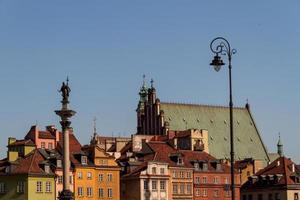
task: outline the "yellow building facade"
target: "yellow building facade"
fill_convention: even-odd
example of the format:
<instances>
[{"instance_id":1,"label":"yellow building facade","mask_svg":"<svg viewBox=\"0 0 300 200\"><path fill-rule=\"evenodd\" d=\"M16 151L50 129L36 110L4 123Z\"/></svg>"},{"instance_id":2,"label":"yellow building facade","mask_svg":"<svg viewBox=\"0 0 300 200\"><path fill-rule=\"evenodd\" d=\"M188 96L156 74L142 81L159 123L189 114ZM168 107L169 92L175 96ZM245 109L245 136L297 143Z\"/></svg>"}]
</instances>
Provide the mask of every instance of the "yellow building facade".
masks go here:
<instances>
[{"instance_id":1,"label":"yellow building facade","mask_svg":"<svg viewBox=\"0 0 300 200\"><path fill-rule=\"evenodd\" d=\"M79 199L86 200L90 199L113 200L120 200L120 169L115 161L115 158L104 152L105 151L97 146L90 146L83 148L87 154L80 156L80 164L76 164L74 171L74 185L75 199Z\"/></svg>"}]
</instances>

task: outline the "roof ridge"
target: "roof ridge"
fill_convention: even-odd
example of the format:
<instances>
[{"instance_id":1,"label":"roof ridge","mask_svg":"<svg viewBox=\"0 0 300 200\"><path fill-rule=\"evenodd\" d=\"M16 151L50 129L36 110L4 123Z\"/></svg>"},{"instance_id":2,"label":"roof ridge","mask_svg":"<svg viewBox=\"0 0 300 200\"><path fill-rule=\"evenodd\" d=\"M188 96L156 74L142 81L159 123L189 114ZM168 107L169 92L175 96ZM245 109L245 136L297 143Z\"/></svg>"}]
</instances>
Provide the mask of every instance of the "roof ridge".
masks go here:
<instances>
[{"instance_id":1,"label":"roof ridge","mask_svg":"<svg viewBox=\"0 0 300 200\"><path fill-rule=\"evenodd\" d=\"M195 106L210 107L223 108L227 108L225 109L229 108L229 106L221 105L207 104L191 103L186 103L170 102L161 102L161 104L171 104L176 105L191 106ZM239 106L235 106L232 108L237 109L246 109L246 107Z\"/></svg>"},{"instance_id":2,"label":"roof ridge","mask_svg":"<svg viewBox=\"0 0 300 200\"><path fill-rule=\"evenodd\" d=\"M31 169L31 168L33 164L34 159L37 152L37 150L35 150L31 158L30 165L28 169L28 173L30 173Z\"/></svg>"}]
</instances>

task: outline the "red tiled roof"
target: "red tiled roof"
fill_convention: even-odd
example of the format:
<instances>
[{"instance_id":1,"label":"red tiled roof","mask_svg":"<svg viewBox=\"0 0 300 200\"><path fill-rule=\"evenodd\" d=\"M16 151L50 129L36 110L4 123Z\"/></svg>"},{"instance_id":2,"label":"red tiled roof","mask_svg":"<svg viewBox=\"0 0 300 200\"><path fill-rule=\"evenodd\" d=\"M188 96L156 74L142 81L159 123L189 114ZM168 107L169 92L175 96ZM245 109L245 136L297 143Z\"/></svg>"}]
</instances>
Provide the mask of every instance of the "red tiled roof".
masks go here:
<instances>
[{"instance_id":1,"label":"red tiled roof","mask_svg":"<svg viewBox=\"0 0 300 200\"><path fill-rule=\"evenodd\" d=\"M24 139L22 140L17 140L13 143L8 145L9 146L13 146L26 145L35 146L34 142L32 140L28 139Z\"/></svg>"},{"instance_id":2,"label":"red tiled roof","mask_svg":"<svg viewBox=\"0 0 300 200\"><path fill-rule=\"evenodd\" d=\"M8 173L15 174L31 174L42 175L46 175L46 173L44 171L40 166L41 162L45 160L38 150L37 148L30 153L24 157L19 158L15 163L11 165L11 171ZM8 166L9 162L5 165Z\"/></svg>"},{"instance_id":3,"label":"red tiled roof","mask_svg":"<svg viewBox=\"0 0 300 200\"><path fill-rule=\"evenodd\" d=\"M148 161L152 160L154 161L165 162L169 164L169 166L178 167L185 167L192 168L194 167L192 163L190 162L193 160L203 160L207 161L216 160L216 158L205 152L194 151L188 150L179 150L175 149L167 143L165 142L153 142L151 141L147 143L150 147L155 153L154 157L149 156ZM178 165L170 159L170 154L181 154L182 156L183 161L184 165ZM223 171L221 172L226 172L230 173L230 168L227 164L222 164L222 167ZM211 167L212 166L208 166L210 171ZM146 160L145 156L144 159Z\"/></svg>"},{"instance_id":4,"label":"red tiled roof","mask_svg":"<svg viewBox=\"0 0 300 200\"><path fill-rule=\"evenodd\" d=\"M51 132L45 131L39 131L39 133L38 137L42 139L55 139L55 136L50 133Z\"/></svg>"},{"instance_id":5,"label":"red tiled roof","mask_svg":"<svg viewBox=\"0 0 300 200\"><path fill-rule=\"evenodd\" d=\"M81 145L73 133L70 133L69 136L69 146L70 154L75 153L81 152L82 145L81 147ZM62 151L63 143L63 139L62 137L63 135L60 131L59 136L58 149L61 153Z\"/></svg>"},{"instance_id":6,"label":"red tiled roof","mask_svg":"<svg viewBox=\"0 0 300 200\"><path fill-rule=\"evenodd\" d=\"M256 176L267 175L271 175L282 174L283 176L278 183L279 184L289 185L290 184L295 184L295 183L291 177L292 174L295 173L299 174L300 176L300 170L292 160L285 157L280 157L278 158L266 167L255 174ZM292 171L292 166L294 163L295 171L295 172Z\"/></svg>"}]
</instances>

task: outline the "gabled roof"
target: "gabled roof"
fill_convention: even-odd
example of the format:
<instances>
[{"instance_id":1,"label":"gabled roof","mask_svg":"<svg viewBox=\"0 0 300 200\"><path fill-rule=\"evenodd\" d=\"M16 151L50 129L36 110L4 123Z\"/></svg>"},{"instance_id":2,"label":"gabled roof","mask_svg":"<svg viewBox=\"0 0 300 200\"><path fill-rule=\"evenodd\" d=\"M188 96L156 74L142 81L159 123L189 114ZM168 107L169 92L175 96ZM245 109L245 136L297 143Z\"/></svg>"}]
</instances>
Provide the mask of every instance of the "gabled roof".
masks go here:
<instances>
[{"instance_id":1,"label":"gabled roof","mask_svg":"<svg viewBox=\"0 0 300 200\"><path fill-rule=\"evenodd\" d=\"M279 157L269 165L263 169L259 171L255 174L256 176L267 175L271 175L282 174L283 176L278 184L285 184L283 185L290 184L294 184L296 183L292 180L291 175L295 173L299 175L297 176L300 176L300 170L292 160L285 157ZM295 171L294 173L292 170L292 166L294 163Z\"/></svg>"},{"instance_id":2,"label":"gabled roof","mask_svg":"<svg viewBox=\"0 0 300 200\"><path fill-rule=\"evenodd\" d=\"M51 132L45 131L39 131L39 133L38 137L41 139L55 139L55 136L50 133Z\"/></svg>"},{"instance_id":3,"label":"gabled roof","mask_svg":"<svg viewBox=\"0 0 300 200\"><path fill-rule=\"evenodd\" d=\"M9 173L5 173L5 171L1 171L0 175L1 174L21 174L40 175L53 175L52 171L48 174L44 171L41 164L45 161L44 157L41 154L37 148L30 153L24 157L21 157L17 159L17 161L12 164L7 163L7 165L1 167L10 167L10 171Z\"/></svg>"},{"instance_id":4,"label":"gabled roof","mask_svg":"<svg viewBox=\"0 0 300 200\"><path fill-rule=\"evenodd\" d=\"M248 180L243 186L243 189L247 189L264 188L271 186L272 187L276 187L276 186L281 188L284 186L293 185L297 185L300 189L300 182L295 180L295 176L299 181L300 173L300 169L292 160L285 157L279 157L266 167L262 169L255 174L252 179L255 179L252 181ZM267 177L277 177L278 181L272 181L274 182L267 181L264 182L262 179Z\"/></svg>"},{"instance_id":5,"label":"gabled roof","mask_svg":"<svg viewBox=\"0 0 300 200\"><path fill-rule=\"evenodd\" d=\"M20 140L17 140L13 143L12 143L7 146L24 146L22 145L31 146L35 146L34 142L32 140L28 139L24 139Z\"/></svg>"},{"instance_id":6,"label":"gabled roof","mask_svg":"<svg viewBox=\"0 0 300 200\"><path fill-rule=\"evenodd\" d=\"M209 140L208 142L210 154L218 158L230 158L230 148L229 144L230 138L230 132L229 107L203 105L171 103L163 103L162 101L160 109L164 111L164 120L169 123L169 130L182 131L189 129L204 129L208 130ZM256 159L265 161L266 164L269 160L267 152L250 111L249 106L247 108L237 107L233 107L233 116L235 148L235 158L239 160L250 157Z\"/></svg>"},{"instance_id":7,"label":"gabled roof","mask_svg":"<svg viewBox=\"0 0 300 200\"><path fill-rule=\"evenodd\" d=\"M192 162L198 160L209 162L214 161L217 159L205 152L194 151L188 150L178 150L173 148L172 146L165 142L155 142L151 141L147 143L146 143L153 151L154 155L153 157L149 156L148 159L144 160L151 161L164 162L169 164L169 166L174 167L184 167L193 168L194 166ZM171 159L172 154L173 155L181 155L181 156L183 160L183 165L179 165ZM221 164L222 166L223 172L230 172L230 170L229 166L225 164ZM212 169L210 165L208 165L208 170Z\"/></svg>"}]
</instances>

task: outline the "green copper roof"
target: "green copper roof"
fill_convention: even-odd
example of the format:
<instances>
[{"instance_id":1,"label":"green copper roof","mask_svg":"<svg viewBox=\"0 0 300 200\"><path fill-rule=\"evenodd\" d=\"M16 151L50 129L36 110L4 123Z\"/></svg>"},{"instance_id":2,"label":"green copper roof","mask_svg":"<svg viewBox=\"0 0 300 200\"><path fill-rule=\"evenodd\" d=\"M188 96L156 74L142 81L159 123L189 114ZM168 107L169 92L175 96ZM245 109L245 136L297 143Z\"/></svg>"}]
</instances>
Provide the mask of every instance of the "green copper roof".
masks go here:
<instances>
[{"instance_id":1,"label":"green copper roof","mask_svg":"<svg viewBox=\"0 0 300 200\"><path fill-rule=\"evenodd\" d=\"M203 129L208 130L209 144L209 150L210 154L218 158L230 158L230 132L229 109L228 107L215 106L169 103L161 103L161 108L164 112L165 117L165 121L168 121L170 126L170 130ZM234 136L235 152L235 159L239 160L250 157L268 162L269 160L267 152L250 112L247 108L234 108L233 111Z\"/></svg>"}]
</instances>

